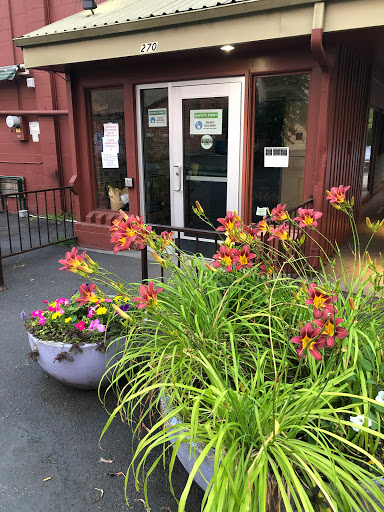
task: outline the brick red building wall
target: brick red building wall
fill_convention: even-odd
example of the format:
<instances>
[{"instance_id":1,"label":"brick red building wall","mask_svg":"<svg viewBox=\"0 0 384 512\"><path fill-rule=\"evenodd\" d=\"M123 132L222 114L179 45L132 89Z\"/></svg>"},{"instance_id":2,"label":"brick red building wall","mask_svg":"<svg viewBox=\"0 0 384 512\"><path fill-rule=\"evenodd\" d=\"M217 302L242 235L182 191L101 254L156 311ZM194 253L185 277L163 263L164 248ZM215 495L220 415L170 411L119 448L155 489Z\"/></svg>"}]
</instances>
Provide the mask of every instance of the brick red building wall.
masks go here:
<instances>
[{"instance_id":1,"label":"brick red building wall","mask_svg":"<svg viewBox=\"0 0 384 512\"><path fill-rule=\"evenodd\" d=\"M16 135L5 124L6 114L16 110L67 110L66 87L65 80L54 74L31 69L29 76L35 78L35 88L28 88L26 84L26 76L17 76L11 81L0 81L0 118L0 175L25 177L25 189L30 190L67 185L72 174L72 162L69 143L68 128L68 120L66 115L57 116L27 115L23 116L27 124L31 121L38 121L40 125L39 142L33 142L29 134L29 141L18 141ZM23 63L22 49L14 47L12 39L82 10L82 0L0 0L0 66L5 66Z\"/></svg>"}]
</instances>

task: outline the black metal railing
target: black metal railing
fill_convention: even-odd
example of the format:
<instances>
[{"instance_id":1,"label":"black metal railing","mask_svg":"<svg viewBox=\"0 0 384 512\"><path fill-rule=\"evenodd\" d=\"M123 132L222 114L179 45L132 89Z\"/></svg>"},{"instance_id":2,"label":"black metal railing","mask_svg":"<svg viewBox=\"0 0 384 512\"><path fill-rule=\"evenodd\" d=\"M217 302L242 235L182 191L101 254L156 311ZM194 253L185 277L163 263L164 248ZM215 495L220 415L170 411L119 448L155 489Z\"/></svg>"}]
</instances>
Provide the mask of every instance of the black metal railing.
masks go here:
<instances>
[{"instance_id":1,"label":"black metal railing","mask_svg":"<svg viewBox=\"0 0 384 512\"><path fill-rule=\"evenodd\" d=\"M2 259L75 239L74 233L73 188L69 187L60 187L0 195L0 203L3 207L0 211L0 290L5 288L2 264ZM26 208L19 209L21 204Z\"/></svg>"},{"instance_id":2,"label":"black metal railing","mask_svg":"<svg viewBox=\"0 0 384 512\"><path fill-rule=\"evenodd\" d=\"M204 256L210 258L218 249L218 242L222 239L222 235L211 230L194 229L190 228L151 224L152 228L158 233L162 231L173 232L175 241L178 251L183 250L192 253L198 253L202 252ZM148 280L148 255L147 248L141 249L141 261L142 281ZM308 209L313 207L313 198L311 198L301 204L287 210L291 219L299 216L298 208ZM269 246L279 253L281 244L279 240L273 240L269 242L267 240L271 235L267 233L260 238L266 248ZM304 232L296 223L294 224L289 224L289 237L294 240L299 240ZM309 248L309 244L306 240L302 247L302 252L307 255ZM161 279L164 279L164 270L161 266ZM180 259L177 257L177 263L180 268Z\"/></svg>"}]
</instances>

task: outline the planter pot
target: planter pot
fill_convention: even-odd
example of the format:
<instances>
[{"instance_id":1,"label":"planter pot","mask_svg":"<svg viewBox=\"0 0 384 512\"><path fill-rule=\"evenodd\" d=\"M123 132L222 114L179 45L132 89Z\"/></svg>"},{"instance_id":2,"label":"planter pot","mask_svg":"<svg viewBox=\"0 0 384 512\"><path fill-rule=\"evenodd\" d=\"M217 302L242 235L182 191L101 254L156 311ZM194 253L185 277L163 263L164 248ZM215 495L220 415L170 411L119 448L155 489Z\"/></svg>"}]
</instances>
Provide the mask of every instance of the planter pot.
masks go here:
<instances>
[{"instance_id":1,"label":"planter pot","mask_svg":"<svg viewBox=\"0 0 384 512\"><path fill-rule=\"evenodd\" d=\"M181 443L177 452L177 456L179 460L188 473L191 473L193 467L196 461L199 457L205 445L201 443L192 443L193 448L190 454L190 443ZM194 480L204 491L207 489L208 483L212 479L214 472L214 464L215 452L212 448L200 466L199 472L195 475ZM170 412L166 397L160 399L160 406L162 414L167 414ZM174 426L180 423L181 421L177 416L173 416L166 424L168 426ZM172 440L170 444L175 444L177 440Z\"/></svg>"},{"instance_id":2,"label":"planter pot","mask_svg":"<svg viewBox=\"0 0 384 512\"><path fill-rule=\"evenodd\" d=\"M61 382L69 386L85 389L96 389L99 385L104 386L108 385L110 376L112 372L105 373L108 367L112 367L115 362L119 360L119 345L124 345L125 339L121 338L114 341L109 345L106 352L99 351L96 344L85 344L81 345L82 351L72 355L69 351L72 345L65 343L39 340L28 332L29 343L32 351L38 350L38 361L41 367L50 375ZM55 360L58 354L67 353L74 361L69 361L65 359Z\"/></svg>"},{"instance_id":3,"label":"planter pot","mask_svg":"<svg viewBox=\"0 0 384 512\"><path fill-rule=\"evenodd\" d=\"M193 466L205 447L204 443L193 442L193 449L190 454L190 443L184 443L180 444L177 454L178 458L188 473L191 473ZM212 479L214 472L214 464L215 452L212 448L200 466L200 474L199 472L195 475L194 480L204 491L207 489L207 483ZM166 398L161 398L160 406L162 414L168 414L170 411ZM168 426L175 426L181 422L180 418L174 416L165 424ZM375 483L381 490L384 494L384 477L374 481ZM271 512L286 512L286 508L282 501L279 510L271 509ZM291 504L293 512L297 512L292 498ZM383 505L379 504L377 500L373 498L376 504L384 511ZM368 512L375 512L373 506L369 506ZM171 443L175 444L177 440L172 440Z\"/></svg>"}]
</instances>

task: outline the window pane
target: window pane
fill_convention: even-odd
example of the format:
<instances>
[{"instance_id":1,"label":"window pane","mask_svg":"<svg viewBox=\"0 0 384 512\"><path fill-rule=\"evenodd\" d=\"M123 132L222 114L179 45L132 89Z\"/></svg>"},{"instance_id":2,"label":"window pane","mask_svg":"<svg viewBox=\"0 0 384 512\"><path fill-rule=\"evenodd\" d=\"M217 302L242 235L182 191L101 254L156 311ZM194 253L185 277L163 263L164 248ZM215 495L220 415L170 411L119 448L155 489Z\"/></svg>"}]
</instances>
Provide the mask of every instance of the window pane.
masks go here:
<instances>
[{"instance_id":1,"label":"window pane","mask_svg":"<svg viewBox=\"0 0 384 512\"><path fill-rule=\"evenodd\" d=\"M145 211L146 221L150 223L167 225L171 225L170 196L169 140L168 101L168 92L167 88L160 88L158 89L152 89L142 90L141 95L142 120L143 160L145 191Z\"/></svg>"},{"instance_id":2,"label":"window pane","mask_svg":"<svg viewBox=\"0 0 384 512\"><path fill-rule=\"evenodd\" d=\"M303 190L305 151L307 132L307 118L309 87L309 75L291 75L257 78L255 89L255 127L252 214L252 221L260 220L266 207L270 209L279 203L286 203L288 207L296 206L303 201ZM264 148L288 148L289 156L287 168L277 160L276 166L268 167L264 155Z\"/></svg>"},{"instance_id":3,"label":"window pane","mask_svg":"<svg viewBox=\"0 0 384 512\"><path fill-rule=\"evenodd\" d=\"M93 145L94 165L96 189L96 207L100 209L111 209L115 210L122 208L128 211L128 190L124 184L124 179L127 175L125 144L124 110L123 89L109 89L107 90L95 90L90 92L91 112L91 125ZM110 122L109 128L104 126Z\"/></svg>"}]
</instances>

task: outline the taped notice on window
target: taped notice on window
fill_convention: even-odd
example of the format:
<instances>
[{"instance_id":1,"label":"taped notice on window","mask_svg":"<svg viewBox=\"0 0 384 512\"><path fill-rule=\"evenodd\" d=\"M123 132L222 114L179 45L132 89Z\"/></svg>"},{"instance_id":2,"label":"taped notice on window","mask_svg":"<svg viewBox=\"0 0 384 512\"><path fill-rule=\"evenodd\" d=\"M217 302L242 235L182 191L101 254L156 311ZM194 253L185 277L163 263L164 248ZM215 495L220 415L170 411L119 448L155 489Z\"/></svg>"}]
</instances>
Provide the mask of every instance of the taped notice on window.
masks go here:
<instances>
[{"instance_id":1,"label":"taped notice on window","mask_svg":"<svg viewBox=\"0 0 384 512\"><path fill-rule=\"evenodd\" d=\"M190 134L222 134L222 109L206 109L202 110L190 110Z\"/></svg>"},{"instance_id":2,"label":"taped notice on window","mask_svg":"<svg viewBox=\"0 0 384 512\"><path fill-rule=\"evenodd\" d=\"M264 167L289 167L289 147L264 147Z\"/></svg>"},{"instance_id":3,"label":"taped notice on window","mask_svg":"<svg viewBox=\"0 0 384 512\"><path fill-rule=\"evenodd\" d=\"M119 139L119 127L118 123L108 123L104 124L104 136L113 138L118 139Z\"/></svg>"},{"instance_id":4,"label":"taped notice on window","mask_svg":"<svg viewBox=\"0 0 384 512\"><path fill-rule=\"evenodd\" d=\"M119 168L118 157L117 153L109 153L103 152L101 153L102 161L102 167L105 168Z\"/></svg>"}]
</instances>

